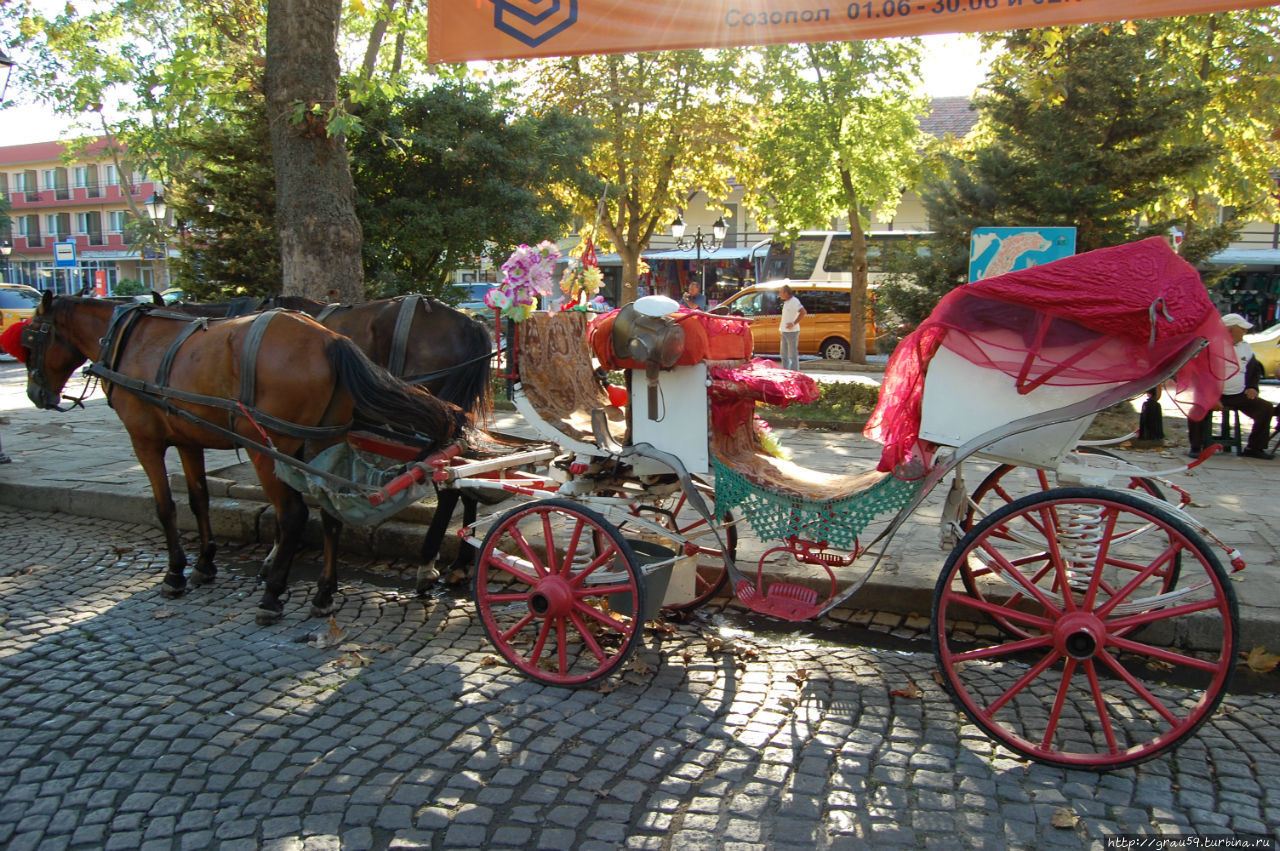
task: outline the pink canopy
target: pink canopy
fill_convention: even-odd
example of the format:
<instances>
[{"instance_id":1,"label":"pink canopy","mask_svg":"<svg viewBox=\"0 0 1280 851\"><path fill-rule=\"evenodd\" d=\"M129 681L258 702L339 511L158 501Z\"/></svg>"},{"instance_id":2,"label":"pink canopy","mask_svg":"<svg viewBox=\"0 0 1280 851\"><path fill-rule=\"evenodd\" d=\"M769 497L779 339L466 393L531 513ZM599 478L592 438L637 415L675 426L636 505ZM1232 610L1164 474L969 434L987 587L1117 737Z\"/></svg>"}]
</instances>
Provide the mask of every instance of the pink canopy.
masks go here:
<instances>
[{"instance_id":1,"label":"pink canopy","mask_svg":"<svg viewBox=\"0 0 1280 851\"><path fill-rule=\"evenodd\" d=\"M1229 336L1196 270L1157 237L1144 241L1098 250L959 287L945 296L928 318L897 347L890 361L877 405L863 433L884 445L879 470L890 471L907 461L918 448L924 380L929 361L940 345L981 367L999 370L1014 379L1018 392L1027 393L1042 385L1104 385L1135 379L1149 372L1198 336L1207 339L1210 345L1178 372L1177 397L1192 417L1200 418L1219 401L1223 380L1238 368Z\"/></svg>"}]
</instances>

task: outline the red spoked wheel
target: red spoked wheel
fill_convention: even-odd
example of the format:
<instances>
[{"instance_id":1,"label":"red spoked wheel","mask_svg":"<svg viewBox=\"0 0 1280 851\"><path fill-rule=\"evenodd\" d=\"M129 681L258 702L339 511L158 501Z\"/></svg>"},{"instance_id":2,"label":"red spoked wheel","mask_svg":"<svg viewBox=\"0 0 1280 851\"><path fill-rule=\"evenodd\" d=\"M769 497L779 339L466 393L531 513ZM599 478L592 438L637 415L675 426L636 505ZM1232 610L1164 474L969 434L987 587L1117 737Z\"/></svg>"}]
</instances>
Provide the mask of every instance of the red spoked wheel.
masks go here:
<instances>
[{"instance_id":1,"label":"red spoked wheel","mask_svg":"<svg viewBox=\"0 0 1280 851\"><path fill-rule=\"evenodd\" d=\"M680 600L668 599L662 608L679 612L692 611L717 595L724 587L728 574L720 541L728 550L731 558L736 558L737 532L733 516L730 512L716 513L714 502L714 488L697 480L695 485L711 516L718 520L714 527L696 510L682 490L653 505L637 505L634 510L638 515L655 521L679 533L694 551L695 561L693 596Z\"/></svg>"},{"instance_id":2,"label":"red spoked wheel","mask_svg":"<svg viewBox=\"0 0 1280 851\"><path fill-rule=\"evenodd\" d=\"M998 507L1015 501L1017 496L1028 489L1028 483L1015 480L1014 474L1019 468L1006 464L995 468L974 491L970 498L970 508L964 523L964 530L970 530L981 517ZM961 568L961 574L969 593L981 597L988 573L986 568L965 563ZM1128 489L1164 501L1164 494L1154 481L1145 477L1132 477L1127 484ZM1180 557L1161 567L1157 574L1163 581L1167 589L1176 586L1181 561ZM1055 486L1048 472L1039 469L1031 471L1035 477L1029 486L1042 491L1049 491ZM997 618L996 623L1009 634L1020 637L1028 636L1016 623ZM1115 457L1112 453L1090 447L1080 447L1079 452ZM1110 593L1115 591L1103 579L1103 588ZM1132 529L1129 534L1141 534L1146 530Z\"/></svg>"},{"instance_id":3,"label":"red spoked wheel","mask_svg":"<svg viewBox=\"0 0 1280 851\"><path fill-rule=\"evenodd\" d=\"M549 683L579 687L611 673L629 656L641 639L646 590L636 556L618 530L596 512L566 500L552 499L526 504L506 513L488 532L478 556L473 588L484 630L501 654L528 676Z\"/></svg>"},{"instance_id":4,"label":"red spoked wheel","mask_svg":"<svg viewBox=\"0 0 1280 851\"><path fill-rule=\"evenodd\" d=\"M1238 625L1235 595L1222 566L1200 536L1174 511L1128 492L1074 487L1029 495L993 512L972 529L949 556L936 587L932 623L934 649L946 686L965 713L993 738L1025 756L1050 764L1100 770L1139 764L1177 746L1211 715L1227 689L1235 661ZM963 578L966 569L983 578L984 592L975 594ZM991 624L1016 623L1020 634L1012 637ZM1181 557L1182 567L1172 584L1168 580L1170 564ZM1088 518L1095 534L1080 536L1081 518ZM1134 638L1138 627L1145 627L1143 640Z\"/></svg>"}]
</instances>

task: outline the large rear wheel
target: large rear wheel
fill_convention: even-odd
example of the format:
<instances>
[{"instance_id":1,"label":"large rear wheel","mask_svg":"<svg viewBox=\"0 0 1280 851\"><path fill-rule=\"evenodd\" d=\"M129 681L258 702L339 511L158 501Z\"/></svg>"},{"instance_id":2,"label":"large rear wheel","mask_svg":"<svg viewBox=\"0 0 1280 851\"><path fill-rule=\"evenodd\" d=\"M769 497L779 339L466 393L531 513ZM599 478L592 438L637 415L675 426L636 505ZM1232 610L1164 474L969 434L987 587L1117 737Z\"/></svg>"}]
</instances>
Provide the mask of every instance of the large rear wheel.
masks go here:
<instances>
[{"instance_id":1,"label":"large rear wheel","mask_svg":"<svg viewBox=\"0 0 1280 851\"><path fill-rule=\"evenodd\" d=\"M947 560L935 590L932 630L935 654L947 687L963 711L993 738L1025 756L1045 763L1101 770L1137 764L1177 746L1211 715L1225 692L1235 663L1238 623L1234 591L1213 551L1182 517L1162 504L1125 492L1076 487L1031 494L994 511L971 529ZM1170 566L1180 558L1182 568L1170 583ZM1018 634L1011 636L1005 625L1016 624ZM1142 640L1135 638L1137 628L1145 628Z\"/></svg>"},{"instance_id":2,"label":"large rear wheel","mask_svg":"<svg viewBox=\"0 0 1280 851\"><path fill-rule=\"evenodd\" d=\"M568 501L553 499L523 505L506 513L488 532L478 557L474 580L474 594L484 629L501 655L530 677L556 685L581 686L610 674L620 666L640 642L645 608L645 583L632 548L615 527L596 512Z\"/></svg>"}]
</instances>

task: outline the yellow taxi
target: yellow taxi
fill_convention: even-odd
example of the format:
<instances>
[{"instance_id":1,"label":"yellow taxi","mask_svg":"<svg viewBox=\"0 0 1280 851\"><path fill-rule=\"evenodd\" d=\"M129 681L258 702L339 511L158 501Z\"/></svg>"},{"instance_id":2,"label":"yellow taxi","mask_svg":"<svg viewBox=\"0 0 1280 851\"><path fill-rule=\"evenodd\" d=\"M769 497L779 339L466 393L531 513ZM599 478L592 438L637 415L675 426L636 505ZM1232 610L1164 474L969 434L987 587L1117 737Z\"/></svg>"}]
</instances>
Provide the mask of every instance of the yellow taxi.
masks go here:
<instances>
[{"instance_id":1,"label":"yellow taxi","mask_svg":"<svg viewBox=\"0 0 1280 851\"><path fill-rule=\"evenodd\" d=\"M1280 322L1266 330L1257 333L1245 334L1244 340L1253 350L1255 356L1263 368L1263 377L1268 378L1280 378Z\"/></svg>"},{"instance_id":2,"label":"yellow taxi","mask_svg":"<svg viewBox=\"0 0 1280 851\"><path fill-rule=\"evenodd\" d=\"M798 348L800 355L819 355L825 359L846 360L850 357L850 284L841 282L773 281L744 288L716 306L711 312L750 318L755 352L759 354L780 354L780 326L781 300L778 294L782 286L789 285L807 312L800 324ZM875 353L876 328L872 318L872 309L868 306L865 330L865 346L869 353Z\"/></svg>"},{"instance_id":3,"label":"yellow taxi","mask_svg":"<svg viewBox=\"0 0 1280 851\"><path fill-rule=\"evenodd\" d=\"M41 298L40 292L34 288L24 285L0 282L0 334L12 324L35 315L35 309L39 306Z\"/></svg>"}]
</instances>

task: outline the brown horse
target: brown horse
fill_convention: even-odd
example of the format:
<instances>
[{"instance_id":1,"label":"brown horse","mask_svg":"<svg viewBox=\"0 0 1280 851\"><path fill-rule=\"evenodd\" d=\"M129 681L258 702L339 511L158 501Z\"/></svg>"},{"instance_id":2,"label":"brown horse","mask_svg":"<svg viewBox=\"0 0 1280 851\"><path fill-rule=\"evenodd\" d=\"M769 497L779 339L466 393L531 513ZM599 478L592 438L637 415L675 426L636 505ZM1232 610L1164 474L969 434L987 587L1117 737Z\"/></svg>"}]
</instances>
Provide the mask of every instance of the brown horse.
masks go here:
<instances>
[{"instance_id":1,"label":"brown horse","mask_svg":"<svg viewBox=\"0 0 1280 851\"><path fill-rule=\"evenodd\" d=\"M434 298L422 296L402 296L353 305L332 305L302 297L276 296L265 299L243 298L217 303L180 302L170 306L192 315L212 317L240 316L260 310L282 308L307 313L332 330L351 339L369 358L401 379L423 386L439 399L455 404L478 419L487 419L491 409L491 335L484 324ZM464 524L476 518L476 503L473 495L456 490L443 490L438 494L437 509L420 551L421 567L416 588L424 593L440 573L432 564L438 556L456 505L462 501ZM461 576L472 557L472 548L463 543L447 573ZM264 571L268 570L275 557L275 551L264 561Z\"/></svg>"},{"instance_id":2,"label":"brown horse","mask_svg":"<svg viewBox=\"0 0 1280 851\"><path fill-rule=\"evenodd\" d=\"M39 408L58 409L61 392L72 373L88 359L98 359L94 368L107 373L109 399L125 427L151 485L169 550L169 562L161 593L174 597L186 588L186 556L181 547L164 460L166 447L178 448L200 534L201 551L192 576L193 585L210 580L216 571L210 534L203 450L264 443L264 432L275 452L303 460L342 440L355 421L415 432L442 447L460 435L465 416L458 408L393 378L372 363L352 342L298 313L286 312L214 322L198 322L180 314L47 293L23 339L28 349L28 396ZM266 587L257 618L261 625L280 619L290 564L300 541L308 509L299 494L276 477L273 459L266 452L250 451L258 477L276 512L278 529L275 556L266 573ZM324 566L312 604L313 616L330 613L337 584L336 553L342 522L324 512Z\"/></svg>"}]
</instances>

